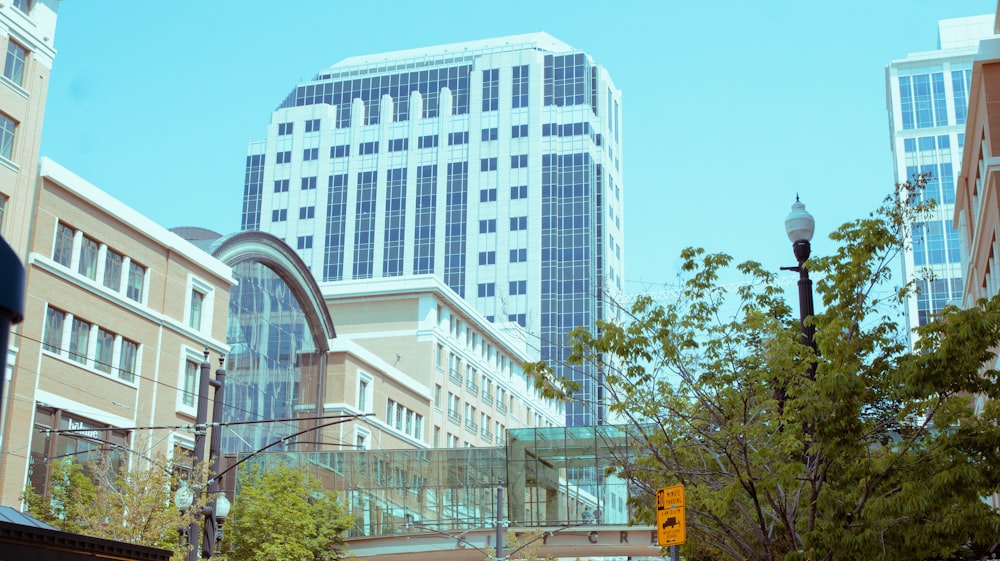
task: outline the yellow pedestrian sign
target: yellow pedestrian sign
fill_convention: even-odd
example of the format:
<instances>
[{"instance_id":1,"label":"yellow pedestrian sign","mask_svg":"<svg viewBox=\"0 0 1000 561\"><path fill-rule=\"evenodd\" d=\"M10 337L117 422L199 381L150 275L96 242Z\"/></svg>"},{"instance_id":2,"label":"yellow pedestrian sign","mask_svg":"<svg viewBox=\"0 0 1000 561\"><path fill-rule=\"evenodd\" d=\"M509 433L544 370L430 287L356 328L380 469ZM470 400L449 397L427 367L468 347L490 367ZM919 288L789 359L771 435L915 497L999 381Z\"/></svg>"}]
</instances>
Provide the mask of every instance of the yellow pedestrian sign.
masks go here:
<instances>
[{"instance_id":1,"label":"yellow pedestrian sign","mask_svg":"<svg viewBox=\"0 0 1000 561\"><path fill-rule=\"evenodd\" d=\"M684 493L684 487L679 485L657 489L656 505L658 546L673 546L685 543L686 537Z\"/></svg>"}]
</instances>

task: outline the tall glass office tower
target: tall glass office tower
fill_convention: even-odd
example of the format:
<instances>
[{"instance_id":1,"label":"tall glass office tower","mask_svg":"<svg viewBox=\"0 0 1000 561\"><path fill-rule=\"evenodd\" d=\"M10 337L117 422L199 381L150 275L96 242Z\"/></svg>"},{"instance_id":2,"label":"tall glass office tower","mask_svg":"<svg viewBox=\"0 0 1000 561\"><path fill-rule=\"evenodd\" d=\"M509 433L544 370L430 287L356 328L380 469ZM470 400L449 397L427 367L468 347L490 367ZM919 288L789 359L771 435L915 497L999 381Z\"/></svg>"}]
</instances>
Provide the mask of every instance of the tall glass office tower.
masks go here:
<instances>
[{"instance_id":1,"label":"tall glass office tower","mask_svg":"<svg viewBox=\"0 0 1000 561\"><path fill-rule=\"evenodd\" d=\"M269 231L295 247L321 284L340 280L427 274L435 274L491 321L520 323L553 369L584 384L578 400L567 408L568 425L599 424L603 419L601 371L596 367L566 368L566 333L578 326L589 326L612 313L622 291L624 261L621 94L606 71L589 56L544 33L538 33L350 58L318 73L313 79L297 85L272 115L266 139L250 143L247 159L242 228Z\"/></svg>"},{"instance_id":2,"label":"tall glass office tower","mask_svg":"<svg viewBox=\"0 0 1000 561\"><path fill-rule=\"evenodd\" d=\"M909 301L906 310L910 328L925 324L931 315L949 304L958 304L962 299L963 281L959 236L954 224L955 182L960 173L972 63L982 39L993 35L994 15L940 20L938 50L908 54L905 58L893 61L886 67L886 85L891 144L896 181L901 184L917 174L930 173L932 178L922 196L937 201L936 210L926 220L911 225L911 245L903 255L904 278L908 281L916 280L918 294Z\"/></svg>"}]
</instances>

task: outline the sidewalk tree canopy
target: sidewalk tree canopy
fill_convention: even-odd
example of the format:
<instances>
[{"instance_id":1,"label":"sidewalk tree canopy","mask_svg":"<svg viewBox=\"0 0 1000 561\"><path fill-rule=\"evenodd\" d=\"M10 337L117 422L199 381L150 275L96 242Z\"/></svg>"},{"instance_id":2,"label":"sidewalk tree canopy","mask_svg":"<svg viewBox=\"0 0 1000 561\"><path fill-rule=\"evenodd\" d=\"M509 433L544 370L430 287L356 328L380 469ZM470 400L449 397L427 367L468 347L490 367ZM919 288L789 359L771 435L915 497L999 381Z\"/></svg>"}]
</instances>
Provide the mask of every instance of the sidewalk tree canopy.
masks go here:
<instances>
[{"instance_id":1,"label":"sidewalk tree canopy","mask_svg":"<svg viewBox=\"0 0 1000 561\"><path fill-rule=\"evenodd\" d=\"M780 277L753 261L734 266L745 280L736 287L718 282L732 264L731 257L690 248L682 252L684 281L675 300L663 304L641 296L631 305L628 322L599 321L595 329L576 328L570 335L570 363L596 362L604 375L612 416L619 416L644 444L631 460L623 458L608 470L628 480L640 493L632 498L636 520L653 524L655 489L676 484L685 485L688 540L683 550L688 559L785 560L893 560L974 558L977 548L994 545L1000 535L1000 517L983 501L1000 487L1000 387L993 365L1000 334L1000 296L980 301L968 309L947 306L917 330L915 347L910 349L901 307L917 285L894 287L891 273L910 235L909 223L925 219L934 202L921 202L925 176L903 184L868 216L845 224L830 235L837 248L832 255L814 258L805 264L816 284L815 349L802 341L797 306L789 304ZM529 365L539 388L549 395L570 395L575 387L564 380L551 380L545 363Z\"/></svg>"}]
</instances>

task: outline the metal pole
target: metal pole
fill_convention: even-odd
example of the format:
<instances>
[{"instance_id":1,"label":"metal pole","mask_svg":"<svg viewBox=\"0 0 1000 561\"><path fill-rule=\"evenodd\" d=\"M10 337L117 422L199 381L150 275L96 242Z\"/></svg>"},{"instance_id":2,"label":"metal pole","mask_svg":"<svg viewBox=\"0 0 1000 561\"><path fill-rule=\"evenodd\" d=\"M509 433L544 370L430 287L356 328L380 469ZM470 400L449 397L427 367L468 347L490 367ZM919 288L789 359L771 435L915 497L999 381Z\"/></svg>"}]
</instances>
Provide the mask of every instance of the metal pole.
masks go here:
<instances>
[{"instance_id":1,"label":"metal pole","mask_svg":"<svg viewBox=\"0 0 1000 561\"><path fill-rule=\"evenodd\" d=\"M800 326L802 334L802 343L816 351L815 337L815 326L807 323L807 318L814 316L812 282L804 265L811 252L810 242L806 240L799 240L793 244L793 250L798 262L797 269L800 275L798 283L800 310ZM816 364L814 360L810 366L810 379L815 381L816 369Z\"/></svg>"},{"instance_id":2,"label":"metal pole","mask_svg":"<svg viewBox=\"0 0 1000 561\"><path fill-rule=\"evenodd\" d=\"M504 540L503 533L504 529L503 518L503 491L502 482L498 482L497 491L497 497L496 501L497 505L496 522L496 559L499 561L503 559Z\"/></svg>"},{"instance_id":3,"label":"metal pole","mask_svg":"<svg viewBox=\"0 0 1000 561\"><path fill-rule=\"evenodd\" d=\"M224 356L220 356L220 367L216 370L215 379L210 379L209 384L215 388L212 411L212 425L211 438L209 444L209 459L211 466L211 471L208 486L210 513L206 512L206 517L211 517L211 520L206 520L208 530L203 537L204 542L202 546L203 556L207 558L214 555L216 542L220 535L218 531L217 502L219 487L218 475L220 471L221 453L221 427L223 408L224 387L226 372L222 366L224 362Z\"/></svg>"},{"instance_id":4,"label":"metal pole","mask_svg":"<svg viewBox=\"0 0 1000 561\"><path fill-rule=\"evenodd\" d=\"M679 561L679 546L674 545L670 547L670 557L671 561Z\"/></svg>"},{"instance_id":5,"label":"metal pole","mask_svg":"<svg viewBox=\"0 0 1000 561\"><path fill-rule=\"evenodd\" d=\"M205 443L208 408L208 396L211 373L211 365L208 360L209 352L207 347L204 352L204 359L201 363L196 417L193 473L202 468L205 460ZM187 555L187 561L197 561L201 531L197 516L189 527L188 541L190 548ZM195 498L196 504L200 494L195 486Z\"/></svg>"}]
</instances>

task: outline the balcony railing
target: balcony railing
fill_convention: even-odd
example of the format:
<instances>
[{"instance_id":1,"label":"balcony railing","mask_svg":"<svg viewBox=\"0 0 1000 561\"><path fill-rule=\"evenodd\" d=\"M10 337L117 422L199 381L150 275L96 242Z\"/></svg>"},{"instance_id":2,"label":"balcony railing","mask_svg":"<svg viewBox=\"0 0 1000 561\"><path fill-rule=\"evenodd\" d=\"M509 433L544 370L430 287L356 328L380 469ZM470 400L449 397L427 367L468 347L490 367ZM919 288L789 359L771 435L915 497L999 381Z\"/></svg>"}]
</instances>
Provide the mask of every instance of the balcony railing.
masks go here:
<instances>
[{"instance_id":1,"label":"balcony railing","mask_svg":"<svg viewBox=\"0 0 1000 561\"><path fill-rule=\"evenodd\" d=\"M492 405L494 402L493 396L489 393L485 391L484 391L481 396L482 401L485 403Z\"/></svg>"},{"instance_id":2,"label":"balcony railing","mask_svg":"<svg viewBox=\"0 0 1000 561\"><path fill-rule=\"evenodd\" d=\"M478 393L478 385L473 378L469 377L470 378L466 380L466 385L467 389L468 389L474 393Z\"/></svg>"},{"instance_id":3,"label":"balcony railing","mask_svg":"<svg viewBox=\"0 0 1000 561\"><path fill-rule=\"evenodd\" d=\"M481 433L481 435L484 439L488 441L492 441L493 440L493 436L491 432L487 429L484 427Z\"/></svg>"},{"instance_id":4,"label":"balcony railing","mask_svg":"<svg viewBox=\"0 0 1000 561\"><path fill-rule=\"evenodd\" d=\"M449 373L449 378L454 382L460 385L463 381L462 376L459 371L455 369L451 369Z\"/></svg>"},{"instance_id":5,"label":"balcony railing","mask_svg":"<svg viewBox=\"0 0 1000 561\"><path fill-rule=\"evenodd\" d=\"M508 409L506 405L502 401L498 401L496 404L496 410L501 413L507 413Z\"/></svg>"},{"instance_id":6,"label":"balcony railing","mask_svg":"<svg viewBox=\"0 0 1000 561\"><path fill-rule=\"evenodd\" d=\"M466 429L473 433L479 432L478 431L478 427L476 423L471 421L466 421L465 425Z\"/></svg>"},{"instance_id":7,"label":"balcony railing","mask_svg":"<svg viewBox=\"0 0 1000 561\"><path fill-rule=\"evenodd\" d=\"M462 419L461 415L454 411L449 410L448 415L449 419L456 423L461 424L462 420Z\"/></svg>"}]
</instances>

